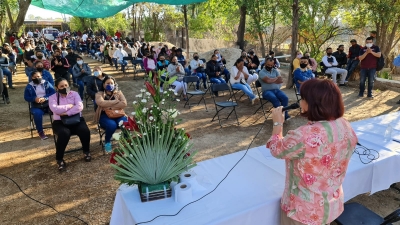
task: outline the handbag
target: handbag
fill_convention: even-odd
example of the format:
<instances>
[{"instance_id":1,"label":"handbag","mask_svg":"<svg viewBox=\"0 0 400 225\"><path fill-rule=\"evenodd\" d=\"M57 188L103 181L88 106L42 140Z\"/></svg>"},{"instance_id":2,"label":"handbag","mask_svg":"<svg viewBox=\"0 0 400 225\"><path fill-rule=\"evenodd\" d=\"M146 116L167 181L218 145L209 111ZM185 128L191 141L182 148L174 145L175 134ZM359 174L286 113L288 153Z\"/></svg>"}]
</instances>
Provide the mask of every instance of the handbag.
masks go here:
<instances>
[{"instance_id":1,"label":"handbag","mask_svg":"<svg viewBox=\"0 0 400 225\"><path fill-rule=\"evenodd\" d=\"M48 101L44 101L46 102L40 103L33 102L32 104L32 108L46 109L50 106L49 105Z\"/></svg>"},{"instance_id":2,"label":"handbag","mask_svg":"<svg viewBox=\"0 0 400 225\"><path fill-rule=\"evenodd\" d=\"M66 125L74 125L80 123L80 113L75 114L70 116L60 116L60 118L63 124ZM59 94L57 94L57 103L59 106Z\"/></svg>"},{"instance_id":3,"label":"handbag","mask_svg":"<svg viewBox=\"0 0 400 225\"><path fill-rule=\"evenodd\" d=\"M126 115L123 109L115 109L107 108L109 109L104 109L104 111L106 114L110 119L114 119L122 117Z\"/></svg>"}]
</instances>

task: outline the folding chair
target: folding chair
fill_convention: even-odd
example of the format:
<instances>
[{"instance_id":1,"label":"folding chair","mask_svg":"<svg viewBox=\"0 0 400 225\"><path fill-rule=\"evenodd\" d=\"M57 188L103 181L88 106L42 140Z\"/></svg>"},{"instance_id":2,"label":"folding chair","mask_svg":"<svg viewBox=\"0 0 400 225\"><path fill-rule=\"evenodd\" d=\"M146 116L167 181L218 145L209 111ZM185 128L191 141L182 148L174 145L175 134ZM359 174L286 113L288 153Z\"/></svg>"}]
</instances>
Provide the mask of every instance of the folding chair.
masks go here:
<instances>
[{"instance_id":1,"label":"folding chair","mask_svg":"<svg viewBox=\"0 0 400 225\"><path fill-rule=\"evenodd\" d=\"M31 112L31 104L32 103L28 102L28 108L30 124L30 128L31 138L33 138L33 131L36 131L36 126L34 121L33 114ZM53 120L52 122L52 113L50 109L49 108L47 113L44 114L48 114L50 118L50 123L52 124ZM50 126L43 126L43 129L48 129L52 128L51 124Z\"/></svg>"},{"instance_id":2,"label":"folding chair","mask_svg":"<svg viewBox=\"0 0 400 225\"><path fill-rule=\"evenodd\" d=\"M204 94L205 96L205 92L200 90L191 91L187 90L187 92L186 92L188 96L187 100L185 103L184 108L187 104L189 106L190 112L191 110L191 106L192 106L189 101L193 96L197 96L201 95L201 99L198 101L197 105L199 105L202 99L204 104L207 112L208 110L205 101ZM184 82L188 84L191 83L189 84L197 83L197 82L199 78L196 76L185 76L183 79Z\"/></svg>"},{"instance_id":3,"label":"folding chair","mask_svg":"<svg viewBox=\"0 0 400 225\"><path fill-rule=\"evenodd\" d=\"M105 130L102 128L101 127L99 123L97 125L97 129L100 139L99 146L100 144L103 150L103 155L105 155L104 144L105 141L103 141L105 134Z\"/></svg>"},{"instance_id":4,"label":"folding chair","mask_svg":"<svg viewBox=\"0 0 400 225\"><path fill-rule=\"evenodd\" d=\"M334 221L339 225L356 225L360 224L367 225L390 225L395 222L400 221L400 208L396 210L387 216L383 218L374 212L362 205L356 202L352 203L344 204L344 212Z\"/></svg>"},{"instance_id":5,"label":"folding chair","mask_svg":"<svg viewBox=\"0 0 400 225\"><path fill-rule=\"evenodd\" d=\"M253 115L257 113L260 109L262 109L265 119L267 119L269 115L270 115L272 111L270 110L274 107L273 106L268 109L266 113L264 106L264 105L268 103L269 103L269 101L265 99L263 99L262 95L261 84L258 79L254 84L255 85L257 94L258 94L260 105L253 114ZM268 116L267 113L267 112L269 112Z\"/></svg>"},{"instance_id":6,"label":"folding chair","mask_svg":"<svg viewBox=\"0 0 400 225\"><path fill-rule=\"evenodd\" d=\"M294 77L293 80L293 89L294 89L297 101L297 103L299 103L301 99L301 96L299 90L298 90L296 85L295 82Z\"/></svg>"},{"instance_id":7,"label":"folding chair","mask_svg":"<svg viewBox=\"0 0 400 225\"><path fill-rule=\"evenodd\" d=\"M77 147L79 148L75 148L67 151L66 149L65 154L79 151L82 151L82 147ZM53 138L55 146L56 146L58 137L54 131L53 129ZM71 139L74 136L79 138L76 134L71 134ZM51 117L51 125L53 125L53 120ZM53 115L52 113L51 116Z\"/></svg>"},{"instance_id":8,"label":"folding chair","mask_svg":"<svg viewBox=\"0 0 400 225\"><path fill-rule=\"evenodd\" d=\"M210 96L214 95L213 94L211 90L211 87L214 83L211 82L208 75L206 73L207 81L207 89L205 90L205 94L210 91Z\"/></svg>"},{"instance_id":9,"label":"folding chair","mask_svg":"<svg viewBox=\"0 0 400 225\"><path fill-rule=\"evenodd\" d=\"M137 76L138 72L145 72L145 70L141 68L142 69L139 69L138 71L137 66L142 64L144 62L140 59L141 60L135 59L131 61L133 66L134 76L133 80L134 79L135 80Z\"/></svg>"},{"instance_id":10,"label":"folding chair","mask_svg":"<svg viewBox=\"0 0 400 225\"><path fill-rule=\"evenodd\" d=\"M94 105L93 100L92 102L91 97L87 92L87 87L88 89L87 85L91 83L95 77L93 76L86 76L82 78L82 80L84 83L85 91L84 95L85 103L85 107L88 108L89 108L90 105ZM89 100L90 98L90 102Z\"/></svg>"},{"instance_id":11,"label":"folding chair","mask_svg":"<svg viewBox=\"0 0 400 225\"><path fill-rule=\"evenodd\" d=\"M129 57L123 57L124 62L125 61L130 62L134 59L133 58L132 56L127 56ZM125 66L125 72L124 76L128 76L127 72L129 69L129 62L127 66Z\"/></svg>"},{"instance_id":12,"label":"folding chair","mask_svg":"<svg viewBox=\"0 0 400 225\"><path fill-rule=\"evenodd\" d=\"M227 91L230 93L228 101L222 101L216 102L216 98L213 93L212 96L216 110L216 113L212 119L211 121L212 123L217 115L218 119L219 122L221 128L222 127L221 120L220 115L219 117L219 112L226 108L232 108L231 112L229 114L225 119L227 120L233 112L235 113L237 124L240 125L236 111L236 106L238 106L239 105L235 102L229 101L229 99L230 99L232 94L228 84L224 83L220 83L222 84L213 84L211 87L211 89L212 93L220 91Z\"/></svg>"},{"instance_id":13,"label":"folding chair","mask_svg":"<svg viewBox=\"0 0 400 225\"><path fill-rule=\"evenodd\" d=\"M2 92L1 95L2 93L3 104L6 104L6 99L4 94ZM0 85L1 85L1 84L0 83Z\"/></svg>"},{"instance_id":14,"label":"folding chair","mask_svg":"<svg viewBox=\"0 0 400 225\"><path fill-rule=\"evenodd\" d=\"M229 85L230 85L232 92L232 96L230 97L233 97L236 103L237 101L238 103L237 97L236 99L236 94L242 91L241 89L235 88L233 87L230 81L229 80ZM240 94L239 100L240 102L240 100L245 94L243 91L241 96Z\"/></svg>"}]
</instances>

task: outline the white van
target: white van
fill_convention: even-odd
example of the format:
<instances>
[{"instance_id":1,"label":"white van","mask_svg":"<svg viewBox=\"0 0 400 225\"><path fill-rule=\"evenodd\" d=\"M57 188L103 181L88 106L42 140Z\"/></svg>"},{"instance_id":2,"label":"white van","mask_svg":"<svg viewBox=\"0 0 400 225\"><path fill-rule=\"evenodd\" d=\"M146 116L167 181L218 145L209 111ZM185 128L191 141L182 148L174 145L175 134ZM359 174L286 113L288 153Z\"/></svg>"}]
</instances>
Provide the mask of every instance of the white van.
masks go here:
<instances>
[{"instance_id":1,"label":"white van","mask_svg":"<svg viewBox=\"0 0 400 225\"><path fill-rule=\"evenodd\" d=\"M58 29L52 28L46 28L42 29L42 37L43 37L49 40L53 41L55 39L53 35L53 34L56 30L57 33L59 33Z\"/></svg>"}]
</instances>

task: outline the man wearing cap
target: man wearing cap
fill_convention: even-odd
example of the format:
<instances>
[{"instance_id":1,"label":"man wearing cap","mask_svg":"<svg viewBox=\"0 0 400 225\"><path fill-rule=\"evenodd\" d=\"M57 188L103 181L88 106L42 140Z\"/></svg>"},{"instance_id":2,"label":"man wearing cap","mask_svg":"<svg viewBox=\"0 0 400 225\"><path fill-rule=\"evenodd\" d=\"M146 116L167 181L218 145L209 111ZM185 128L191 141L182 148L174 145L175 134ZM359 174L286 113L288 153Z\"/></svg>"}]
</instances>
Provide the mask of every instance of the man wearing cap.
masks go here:
<instances>
[{"instance_id":1,"label":"man wearing cap","mask_svg":"<svg viewBox=\"0 0 400 225\"><path fill-rule=\"evenodd\" d=\"M348 71L345 81L346 83L348 80L351 76L353 72L358 65L360 61L359 59L360 51L362 47L363 46L358 45L356 40L354 39L353 39L350 41L351 45L349 48L349 53L347 56L348 59L347 66L346 70Z\"/></svg>"},{"instance_id":2,"label":"man wearing cap","mask_svg":"<svg viewBox=\"0 0 400 225\"><path fill-rule=\"evenodd\" d=\"M344 53L344 45L338 45L340 46L336 49L338 50L334 52L333 55L336 59L338 63L338 67L340 68L344 68L344 67L347 63L347 55L348 54Z\"/></svg>"},{"instance_id":3,"label":"man wearing cap","mask_svg":"<svg viewBox=\"0 0 400 225\"><path fill-rule=\"evenodd\" d=\"M126 60L123 60L123 57L128 57L128 55L126 51L122 49L122 45L120 44L118 44L118 49L114 52L113 57L114 58L115 58L117 62L115 66L118 71L118 64L121 64L122 70L124 74L125 72L125 67L128 64Z\"/></svg>"}]
</instances>

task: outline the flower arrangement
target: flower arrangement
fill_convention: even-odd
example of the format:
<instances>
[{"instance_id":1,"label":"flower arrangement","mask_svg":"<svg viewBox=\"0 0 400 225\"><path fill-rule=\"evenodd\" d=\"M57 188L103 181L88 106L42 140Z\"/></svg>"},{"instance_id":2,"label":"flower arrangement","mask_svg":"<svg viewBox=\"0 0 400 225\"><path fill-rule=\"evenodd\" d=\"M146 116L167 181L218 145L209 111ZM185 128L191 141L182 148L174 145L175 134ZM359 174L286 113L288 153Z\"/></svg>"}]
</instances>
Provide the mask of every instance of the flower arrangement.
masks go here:
<instances>
[{"instance_id":1,"label":"flower arrangement","mask_svg":"<svg viewBox=\"0 0 400 225\"><path fill-rule=\"evenodd\" d=\"M175 127L178 123L177 116L180 114L175 107L174 101L174 94L172 89L160 92L160 86L161 74L165 71L159 71L159 75L153 77L151 73L145 83L146 89L141 89L140 94L136 95L136 99L133 103L135 109L128 121L120 125L121 133L114 136L119 142L119 147L115 149L111 155L110 161L111 165L116 171L114 178L122 183L130 185L137 184L147 184L151 185L174 181L178 182L180 174L195 166L193 160L194 152L191 151L190 136L184 129ZM176 77L168 78L168 74L164 73L165 78L164 85L170 85L175 81Z\"/></svg>"}]
</instances>

